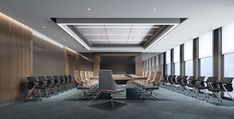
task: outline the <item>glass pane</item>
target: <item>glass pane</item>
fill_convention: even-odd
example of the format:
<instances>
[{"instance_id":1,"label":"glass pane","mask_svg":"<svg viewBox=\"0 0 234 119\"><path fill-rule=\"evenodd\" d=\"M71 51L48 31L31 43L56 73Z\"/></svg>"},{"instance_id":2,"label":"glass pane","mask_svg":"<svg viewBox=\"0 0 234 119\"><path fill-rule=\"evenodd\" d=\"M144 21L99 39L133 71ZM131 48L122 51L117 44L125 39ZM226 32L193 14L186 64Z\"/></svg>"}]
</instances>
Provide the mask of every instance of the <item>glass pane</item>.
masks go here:
<instances>
[{"instance_id":1,"label":"glass pane","mask_svg":"<svg viewBox=\"0 0 234 119\"><path fill-rule=\"evenodd\" d=\"M222 28L222 52L223 54L228 53L234 52L234 46L233 48L234 40L234 24L232 24L227 26L226 26Z\"/></svg>"},{"instance_id":2,"label":"glass pane","mask_svg":"<svg viewBox=\"0 0 234 119\"><path fill-rule=\"evenodd\" d=\"M171 62L171 54L170 50L166 52L166 64L172 63Z\"/></svg>"},{"instance_id":3,"label":"glass pane","mask_svg":"<svg viewBox=\"0 0 234 119\"><path fill-rule=\"evenodd\" d=\"M175 75L180 75L180 63L175 63Z\"/></svg>"},{"instance_id":4,"label":"glass pane","mask_svg":"<svg viewBox=\"0 0 234 119\"><path fill-rule=\"evenodd\" d=\"M185 75L189 76L193 76L193 62L191 61L186 61L185 64Z\"/></svg>"},{"instance_id":5,"label":"glass pane","mask_svg":"<svg viewBox=\"0 0 234 119\"><path fill-rule=\"evenodd\" d=\"M180 46L176 46L178 47L174 48L174 63L180 62Z\"/></svg>"},{"instance_id":6,"label":"glass pane","mask_svg":"<svg viewBox=\"0 0 234 119\"><path fill-rule=\"evenodd\" d=\"M232 54L228 54L224 55L224 77L234 77L234 62L233 61L234 57L234 53L230 53ZM234 90L231 92L231 94L234 98ZM226 97L229 97L227 93L224 93L225 98ZM232 82L233 85L232 85L234 89L234 80Z\"/></svg>"},{"instance_id":7,"label":"glass pane","mask_svg":"<svg viewBox=\"0 0 234 119\"><path fill-rule=\"evenodd\" d=\"M212 56L212 53L213 49L212 51L213 45L213 36L212 32L209 32L199 37L199 58L202 58Z\"/></svg>"},{"instance_id":8,"label":"glass pane","mask_svg":"<svg viewBox=\"0 0 234 119\"><path fill-rule=\"evenodd\" d=\"M212 67L213 69L212 61L212 57L206 57L208 58L204 58L200 59L200 75L203 76L212 76L213 75L213 71Z\"/></svg>"},{"instance_id":9,"label":"glass pane","mask_svg":"<svg viewBox=\"0 0 234 119\"><path fill-rule=\"evenodd\" d=\"M167 75L171 75L171 64L167 64Z\"/></svg>"},{"instance_id":10,"label":"glass pane","mask_svg":"<svg viewBox=\"0 0 234 119\"><path fill-rule=\"evenodd\" d=\"M192 60L193 56L193 40L189 40L191 41L185 43L184 46L184 59L185 61L190 60Z\"/></svg>"}]
</instances>

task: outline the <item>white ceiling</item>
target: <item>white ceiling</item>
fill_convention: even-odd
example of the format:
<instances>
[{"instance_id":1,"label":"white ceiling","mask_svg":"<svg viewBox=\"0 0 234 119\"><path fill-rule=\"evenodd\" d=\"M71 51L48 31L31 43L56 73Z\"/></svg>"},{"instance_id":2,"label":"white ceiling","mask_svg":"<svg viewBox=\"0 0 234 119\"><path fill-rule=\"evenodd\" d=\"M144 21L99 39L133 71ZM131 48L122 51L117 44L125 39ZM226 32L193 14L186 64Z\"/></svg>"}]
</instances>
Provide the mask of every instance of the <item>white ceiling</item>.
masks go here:
<instances>
[{"instance_id":1,"label":"white ceiling","mask_svg":"<svg viewBox=\"0 0 234 119\"><path fill-rule=\"evenodd\" d=\"M35 30L47 36L52 39L57 41L74 50L81 52L87 52L87 49L80 44L53 22L49 18L53 17L60 18L189 18L181 24L167 35L161 40L155 44L148 50L142 50L142 52L162 52L174 47L187 41L197 37L209 31L217 28L221 26L230 24L234 22L234 0L146 0L78 0L18 0L14 1L8 0L0 0L0 11L9 16L21 22ZM108 50L108 48L104 48L101 50L97 50L97 52L103 51L106 52L112 52L125 51L132 52L136 51L134 48L130 49L120 49L116 48L112 50ZM88 10L89 7L92 10ZM41 26L45 26L44 28Z\"/></svg>"}]
</instances>

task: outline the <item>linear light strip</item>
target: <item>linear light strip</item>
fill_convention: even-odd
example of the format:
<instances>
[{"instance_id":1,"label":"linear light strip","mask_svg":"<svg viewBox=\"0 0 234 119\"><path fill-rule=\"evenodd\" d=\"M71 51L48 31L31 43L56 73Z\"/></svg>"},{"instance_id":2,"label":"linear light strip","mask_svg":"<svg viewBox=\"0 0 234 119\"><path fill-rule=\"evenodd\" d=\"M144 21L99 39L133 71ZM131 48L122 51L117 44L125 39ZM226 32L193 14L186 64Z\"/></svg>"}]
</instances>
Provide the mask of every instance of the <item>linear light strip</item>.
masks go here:
<instances>
[{"instance_id":1,"label":"linear light strip","mask_svg":"<svg viewBox=\"0 0 234 119\"><path fill-rule=\"evenodd\" d=\"M32 34L37 37L50 43L60 48L69 48L67 47L66 47L63 45L54 40L53 40L50 38L46 36L31 28L16 20L0 12L0 16L2 16L10 20L10 21L15 23L33 32L32 33ZM76 51L71 50L74 52Z\"/></svg>"},{"instance_id":2,"label":"linear light strip","mask_svg":"<svg viewBox=\"0 0 234 119\"><path fill-rule=\"evenodd\" d=\"M145 36L146 35L147 36L154 35L152 34L108 34L107 35L114 36L129 36L127 35L134 36L140 36L144 35ZM88 36L102 35L106 35L106 34L83 34L83 35Z\"/></svg>"},{"instance_id":3,"label":"linear light strip","mask_svg":"<svg viewBox=\"0 0 234 119\"><path fill-rule=\"evenodd\" d=\"M82 41L73 31L68 28L67 29L65 25L58 24L59 26L69 34L80 43L87 49L89 50L90 48L87 44Z\"/></svg>"},{"instance_id":4,"label":"linear light strip","mask_svg":"<svg viewBox=\"0 0 234 119\"><path fill-rule=\"evenodd\" d=\"M18 24L20 26L25 28L26 29L31 30L29 31L33 30L31 28L16 20L8 16L1 12L0 13L0 18L1 16L4 17L14 23Z\"/></svg>"},{"instance_id":5,"label":"linear light strip","mask_svg":"<svg viewBox=\"0 0 234 119\"><path fill-rule=\"evenodd\" d=\"M132 41L146 41L148 39L108 39L111 41L127 41L125 40ZM107 39L89 39L89 41L107 41Z\"/></svg>"},{"instance_id":6,"label":"linear light strip","mask_svg":"<svg viewBox=\"0 0 234 119\"><path fill-rule=\"evenodd\" d=\"M64 48L76 54L79 54L77 52L67 47Z\"/></svg>"},{"instance_id":7,"label":"linear light strip","mask_svg":"<svg viewBox=\"0 0 234 119\"><path fill-rule=\"evenodd\" d=\"M91 29L103 29L104 27L99 26L101 27L97 26L96 27L94 26L77 26L77 28L84 29L82 28L86 29L90 28ZM145 28L150 29L156 29L160 27L156 27L148 26L150 27L142 26L140 27L133 27L133 29L147 29ZM109 27L107 26L104 28L115 29L129 29L132 27L124 27L118 26L112 27L114 26Z\"/></svg>"},{"instance_id":8,"label":"linear light strip","mask_svg":"<svg viewBox=\"0 0 234 119\"><path fill-rule=\"evenodd\" d=\"M179 25L177 24L173 24L175 25L168 30L155 41L152 43L147 47L146 46L146 50L147 50L159 41L164 37L175 28Z\"/></svg>"},{"instance_id":9,"label":"linear light strip","mask_svg":"<svg viewBox=\"0 0 234 119\"><path fill-rule=\"evenodd\" d=\"M65 25L104 25L103 23L58 23L56 24ZM132 25L140 25L144 26L149 25L175 25L175 23L135 23ZM105 23L105 25L126 25L130 25L132 24L126 23Z\"/></svg>"},{"instance_id":10,"label":"linear light strip","mask_svg":"<svg viewBox=\"0 0 234 119\"><path fill-rule=\"evenodd\" d=\"M32 30L33 35L38 37L39 38L48 42L57 46L61 48L64 48L65 46L59 43L54 40L53 40L50 38L34 30Z\"/></svg>"}]
</instances>

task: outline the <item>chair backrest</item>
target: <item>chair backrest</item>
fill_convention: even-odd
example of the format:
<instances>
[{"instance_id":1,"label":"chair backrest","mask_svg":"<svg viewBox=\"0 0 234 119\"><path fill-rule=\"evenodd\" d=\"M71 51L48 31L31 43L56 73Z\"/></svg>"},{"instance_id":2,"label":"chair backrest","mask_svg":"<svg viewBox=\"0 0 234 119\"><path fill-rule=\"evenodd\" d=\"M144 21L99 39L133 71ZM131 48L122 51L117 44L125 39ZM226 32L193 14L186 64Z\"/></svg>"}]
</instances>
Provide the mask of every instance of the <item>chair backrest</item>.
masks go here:
<instances>
[{"instance_id":1,"label":"chair backrest","mask_svg":"<svg viewBox=\"0 0 234 119\"><path fill-rule=\"evenodd\" d=\"M224 77L226 78L222 78L219 82L219 83L224 84L228 84L232 85L233 78L229 77Z\"/></svg>"},{"instance_id":2,"label":"chair backrest","mask_svg":"<svg viewBox=\"0 0 234 119\"><path fill-rule=\"evenodd\" d=\"M147 74L147 80L151 80L150 79L152 75L151 71L150 73L149 71Z\"/></svg>"},{"instance_id":3,"label":"chair backrest","mask_svg":"<svg viewBox=\"0 0 234 119\"><path fill-rule=\"evenodd\" d=\"M46 78L43 76L38 76L38 80L41 81L46 81Z\"/></svg>"},{"instance_id":4,"label":"chair backrest","mask_svg":"<svg viewBox=\"0 0 234 119\"><path fill-rule=\"evenodd\" d=\"M81 84L81 81L80 72L78 71L74 71L75 81L75 82L79 84L80 82Z\"/></svg>"},{"instance_id":5,"label":"chair backrest","mask_svg":"<svg viewBox=\"0 0 234 119\"><path fill-rule=\"evenodd\" d=\"M84 71L80 71L80 75L79 73L81 81L86 81Z\"/></svg>"},{"instance_id":6,"label":"chair backrest","mask_svg":"<svg viewBox=\"0 0 234 119\"><path fill-rule=\"evenodd\" d=\"M155 84L159 84L161 77L161 72L159 71L154 73L156 74L155 75L153 83L155 86Z\"/></svg>"},{"instance_id":7,"label":"chair backrest","mask_svg":"<svg viewBox=\"0 0 234 119\"><path fill-rule=\"evenodd\" d=\"M145 72L144 77L146 77L147 79L149 72Z\"/></svg>"},{"instance_id":8,"label":"chair backrest","mask_svg":"<svg viewBox=\"0 0 234 119\"><path fill-rule=\"evenodd\" d=\"M178 75L175 80L178 82L181 82L181 78L183 78L179 75Z\"/></svg>"},{"instance_id":9,"label":"chair backrest","mask_svg":"<svg viewBox=\"0 0 234 119\"><path fill-rule=\"evenodd\" d=\"M36 77L27 77L28 81L28 89L32 89L35 84L35 83L39 82L38 81Z\"/></svg>"},{"instance_id":10,"label":"chair backrest","mask_svg":"<svg viewBox=\"0 0 234 119\"><path fill-rule=\"evenodd\" d=\"M212 83L216 83L217 81L217 77L208 77L206 81L207 82Z\"/></svg>"},{"instance_id":11,"label":"chair backrest","mask_svg":"<svg viewBox=\"0 0 234 119\"><path fill-rule=\"evenodd\" d=\"M99 73L99 89L102 90L115 90L117 85L116 84L114 80L113 79L112 74L112 70L100 70Z\"/></svg>"},{"instance_id":12,"label":"chair backrest","mask_svg":"<svg viewBox=\"0 0 234 119\"><path fill-rule=\"evenodd\" d=\"M150 74L148 75L150 75L147 79L147 81L153 81L155 77L156 73L157 72L150 72Z\"/></svg>"},{"instance_id":13,"label":"chair backrest","mask_svg":"<svg viewBox=\"0 0 234 119\"><path fill-rule=\"evenodd\" d=\"M225 87L228 92L232 92L233 91L233 87L232 84L233 78L229 77L224 77L226 78L222 78L219 82L220 84L224 86L224 89Z\"/></svg>"},{"instance_id":14,"label":"chair backrest","mask_svg":"<svg viewBox=\"0 0 234 119\"><path fill-rule=\"evenodd\" d=\"M142 77L144 77L145 76L145 72L143 71L142 73Z\"/></svg>"},{"instance_id":15,"label":"chair backrest","mask_svg":"<svg viewBox=\"0 0 234 119\"><path fill-rule=\"evenodd\" d=\"M197 79L197 81L204 81L205 80L205 76L198 76ZM210 78L209 76L208 79Z\"/></svg>"},{"instance_id":16,"label":"chair backrest","mask_svg":"<svg viewBox=\"0 0 234 119\"><path fill-rule=\"evenodd\" d=\"M87 81L90 80L89 73L89 71L84 71L84 74L85 78Z\"/></svg>"},{"instance_id":17,"label":"chair backrest","mask_svg":"<svg viewBox=\"0 0 234 119\"><path fill-rule=\"evenodd\" d=\"M188 80L196 80L196 76L189 76Z\"/></svg>"}]
</instances>

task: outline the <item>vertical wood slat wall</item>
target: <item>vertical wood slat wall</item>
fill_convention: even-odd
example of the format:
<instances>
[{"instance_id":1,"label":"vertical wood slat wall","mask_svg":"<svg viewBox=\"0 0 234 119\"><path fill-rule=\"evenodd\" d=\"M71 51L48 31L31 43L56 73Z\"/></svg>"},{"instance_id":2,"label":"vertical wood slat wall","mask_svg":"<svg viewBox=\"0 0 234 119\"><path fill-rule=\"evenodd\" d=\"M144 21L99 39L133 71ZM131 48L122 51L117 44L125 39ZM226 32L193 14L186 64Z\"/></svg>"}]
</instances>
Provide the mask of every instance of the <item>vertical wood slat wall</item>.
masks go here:
<instances>
[{"instance_id":1,"label":"vertical wood slat wall","mask_svg":"<svg viewBox=\"0 0 234 119\"><path fill-rule=\"evenodd\" d=\"M89 61L88 60L81 57L78 53L73 53L75 52L70 51L67 49L66 48L64 52L65 66L65 70L64 70L66 75L72 75L72 76L74 75L74 71L76 70L81 71L79 70L89 71L93 71L93 62Z\"/></svg>"},{"instance_id":2,"label":"vertical wood slat wall","mask_svg":"<svg viewBox=\"0 0 234 119\"><path fill-rule=\"evenodd\" d=\"M32 73L32 33L30 29L20 24L0 13L0 104L10 102L22 97L22 83L25 77L30 76Z\"/></svg>"}]
</instances>

